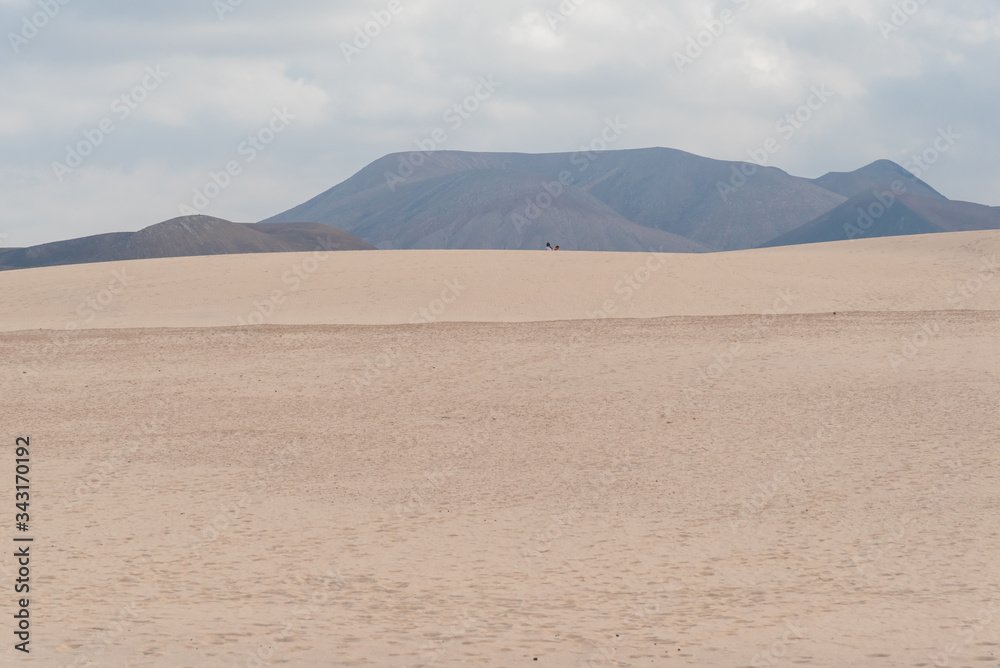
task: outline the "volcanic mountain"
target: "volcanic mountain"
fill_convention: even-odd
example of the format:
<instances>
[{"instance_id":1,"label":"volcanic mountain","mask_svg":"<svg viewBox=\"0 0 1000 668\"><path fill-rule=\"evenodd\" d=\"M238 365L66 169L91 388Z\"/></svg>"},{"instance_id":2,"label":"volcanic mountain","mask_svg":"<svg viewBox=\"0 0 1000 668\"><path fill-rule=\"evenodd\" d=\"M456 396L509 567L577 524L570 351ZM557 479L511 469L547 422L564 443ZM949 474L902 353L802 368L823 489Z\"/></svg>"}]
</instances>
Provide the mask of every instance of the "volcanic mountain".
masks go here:
<instances>
[{"instance_id":1,"label":"volcanic mountain","mask_svg":"<svg viewBox=\"0 0 1000 668\"><path fill-rule=\"evenodd\" d=\"M339 185L265 222L315 220L332 224L383 248L493 248L538 249L548 240L574 250L728 250L752 247L790 230L841 204L846 197L776 168L708 159L671 148L644 149L567 154L471 153L448 151L389 155L379 159Z\"/></svg>"},{"instance_id":2,"label":"volcanic mountain","mask_svg":"<svg viewBox=\"0 0 1000 668\"><path fill-rule=\"evenodd\" d=\"M692 252L723 251L857 238L999 228L1000 209L949 200L903 167L883 159L851 172L831 172L814 179L797 177L777 168L736 161L713 160L666 147L594 152L532 154L441 151L390 154L375 161L345 181L295 207L256 224L233 223L204 215L176 218L134 233L105 234L21 249L0 249L0 269L157 257L312 250L326 245L343 249L542 249L547 241L566 250Z\"/></svg>"},{"instance_id":3,"label":"volcanic mountain","mask_svg":"<svg viewBox=\"0 0 1000 668\"><path fill-rule=\"evenodd\" d=\"M178 217L134 232L109 233L27 247L0 250L0 270L149 258L228 254L326 250L371 250L373 246L339 229L320 223L289 223L280 225L236 223L204 215Z\"/></svg>"},{"instance_id":4,"label":"volcanic mountain","mask_svg":"<svg viewBox=\"0 0 1000 668\"><path fill-rule=\"evenodd\" d=\"M892 190L895 183L897 191L928 198L943 200L948 199L904 168L889 160L879 160L852 172L831 172L811 181L817 185L850 199L871 189Z\"/></svg>"},{"instance_id":5,"label":"volcanic mountain","mask_svg":"<svg viewBox=\"0 0 1000 668\"><path fill-rule=\"evenodd\" d=\"M768 247L855 239L932 233L1000 229L1000 210L974 203L947 200L941 197L928 197L905 193L897 195L890 190L869 189L853 197L845 203L802 226L777 237L761 245Z\"/></svg>"}]
</instances>

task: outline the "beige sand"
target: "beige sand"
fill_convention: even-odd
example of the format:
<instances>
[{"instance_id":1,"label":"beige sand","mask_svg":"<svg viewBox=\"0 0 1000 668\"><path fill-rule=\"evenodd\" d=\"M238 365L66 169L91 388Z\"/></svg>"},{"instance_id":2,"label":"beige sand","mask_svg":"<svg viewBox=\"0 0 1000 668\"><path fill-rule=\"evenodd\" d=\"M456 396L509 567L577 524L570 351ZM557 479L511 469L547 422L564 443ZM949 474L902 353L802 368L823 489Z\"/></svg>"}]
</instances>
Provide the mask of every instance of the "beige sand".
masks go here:
<instances>
[{"instance_id":1,"label":"beige sand","mask_svg":"<svg viewBox=\"0 0 1000 668\"><path fill-rule=\"evenodd\" d=\"M0 336L3 439L30 432L33 446L33 653L27 662L12 652L10 585L0 600L2 665L75 666L661 666L990 666L1000 662L1000 349L995 235L972 234L885 240L694 257L671 256L619 310L638 319L588 319L615 295L614 282L646 257L575 254L423 252L335 255L261 327L221 328L269 286L257 269L276 272L296 259L278 256L147 261L128 265L137 279L87 325L108 328L66 333L64 320L111 265L0 273L0 299L7 331ZM439 319L480 321L388 326L329 325L333 322L402 321L440 296L442 282L455 277L469 284ZM4 550L0 578L13 579L12 550Z\"/></svg>"},{"instance_id":2,"label":"beige sand","mask_svg":"<svg viewBox=\"0 0 1000 668\"><path fill-rule=\"evenodd\" d=\"M1000 252L1000 234L994 231L889 238L703 255L608 253L476 251L409 251L286 253L161 259L0 272L0 332L37 328L213 327L249 324L390 324L417 322L509 322L582 319L597 315L634 318L692 315L759 314L771 306L777 296L793 293L788 312L903 311L961 308L996 309L1000 303L1000 281L988 281L972 300L955 295L955 281L984 270L998 271L988 260Z\"/></svg>"}]
</instances>

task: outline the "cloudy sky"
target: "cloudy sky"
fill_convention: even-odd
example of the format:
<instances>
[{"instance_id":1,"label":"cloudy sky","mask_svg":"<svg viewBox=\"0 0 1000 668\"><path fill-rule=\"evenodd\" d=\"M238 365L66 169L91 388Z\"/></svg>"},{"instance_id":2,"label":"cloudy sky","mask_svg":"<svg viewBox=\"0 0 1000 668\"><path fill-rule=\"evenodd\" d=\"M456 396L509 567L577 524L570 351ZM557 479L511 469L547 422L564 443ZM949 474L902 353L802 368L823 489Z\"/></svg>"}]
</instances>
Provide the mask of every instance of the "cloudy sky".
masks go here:
<instances>
[{"instance_id":1,"label":"cloudy sky","mask_svg":"<svg viewBox=\"0 0 1000 668\"><path fill-rule=\"evenodd\" d=\"M802 177L851 170L883 157L922 168L921 176L948 197L1000 206L1000 76L1000 6L993 0L680 0L671 3L636 0L341 0L336 3L300 0L0 0L0 236L0 246L20 246L109 231L134 230L193 210L248 223L281 212L344 180L381 155L424 147L455 150L540 152L575 151L599 137L608 118L626 128L608 149L671 146L715 159L747 159L773 138L767 162ZM911 162L925 153L932 165Z\"/></svg>"}]
</instances>

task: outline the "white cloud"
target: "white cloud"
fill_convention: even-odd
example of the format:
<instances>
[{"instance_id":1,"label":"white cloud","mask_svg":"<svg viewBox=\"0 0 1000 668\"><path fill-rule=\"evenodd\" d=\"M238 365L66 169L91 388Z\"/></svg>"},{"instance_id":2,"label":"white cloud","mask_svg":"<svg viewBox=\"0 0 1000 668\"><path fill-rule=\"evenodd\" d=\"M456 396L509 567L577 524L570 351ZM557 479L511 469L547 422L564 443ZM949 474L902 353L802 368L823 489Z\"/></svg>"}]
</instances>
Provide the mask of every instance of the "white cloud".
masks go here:
<instances>
[{"instance_id":1,"label":"white cloud","mask_svg":"<svg viewBox=\"0 0 1000 668\"><path fill-rule=\"evenodd\" d=\"M9 243L28 243L146 225L176 214L177 205L235 152L238 143L266 123L273 108L286 106L296 117L293 127L215 201L208 212L244 220L264 218L330 187L385 153L409 148L441 123L444 109L468 95L478 77L492 74L504 84L441 149L540 151L573 150L593 135L607 116L619 116L631 126L614 148L666 145L713 157L736 159L774 133L775 120L802 103L811 86L827 85L837 96L774 156L778 167L808 176L856 168L878 158L901 159L924 144L942 126L953 125L968 137L927 179L948 196L999 205L995 110L1000 102L1000 84L992 72L1000 54L1000 9L988 0L928 4L884 39L877 22L891 19L892 3L879 0L680 0L667 6L653 0L586 0L553 29L545 12L559 12L560 1L402 0L404 9L348 64L339 47L388 3L335 3L295 0L280 4L246 3L220 21L208 3L198 0L148 4L111 0L74 2L20 52L0 54L0 209ZM52 176L51 164L110 112L112 101L141 83L146 67L160 65L171 76L62 184ZM726 8L737 18L681 73L673 56ZM33 3L0 0L0 27L15 30Z\"/></svg>"},{"instance_id":2,"label":"white cloud","mask_svg":"<svg viewBox=\"0 0 1000 668\"><path fill-rule=\"evenodd\" d=\"M315 125L329 118L331 112L328 108L330 94L314 83L291 79L286 75L288 65L287 61L225 58L207 60L185 57L165 61L164 68L171 73L169 85L164 88L150 111L150 119L168 125L195 127L206 122L248 128L265 120L273 107L287 107L296 114L298 124Z\"/></svg>"}]
</instances>

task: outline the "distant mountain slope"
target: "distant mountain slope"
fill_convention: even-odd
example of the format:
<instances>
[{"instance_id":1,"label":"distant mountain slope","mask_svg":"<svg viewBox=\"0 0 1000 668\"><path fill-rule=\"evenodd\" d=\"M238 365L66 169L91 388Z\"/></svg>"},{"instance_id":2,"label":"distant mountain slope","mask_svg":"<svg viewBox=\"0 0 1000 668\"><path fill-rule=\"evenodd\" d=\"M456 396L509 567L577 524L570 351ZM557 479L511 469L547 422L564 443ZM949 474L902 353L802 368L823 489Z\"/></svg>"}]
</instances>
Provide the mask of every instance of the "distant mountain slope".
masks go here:
<instances>
[{"instance_id":1,"label":"distant mountain slope","mask_svg":"<svg viewBox=\"0 0 1000 668\"><path fill-rule=\"evenodd\" d=\"M712 160L674 149L652 148L572 154L473 153L442 151L419 154L393 154L377 160L347 180L308 201L266 221L318 220L339 227L373 243L396 247L477 248L501 238L508 248L536 247L539 239L563 244L554 234L578 230L566 247L600 250L633 250L633 244L606 246L614 239L629 239L634 230L624 237L601 230L600 220L622 225L622 220L689 239L700 249L728 250L751 247L793 228L842 203L845 197L775 168L760 168L746 163ZM552 202L551 210L542 211L541 237L512 239L506 227L533 202L548 202L543 185L557 182L561 176L573 186ZM457 234L459 202L473 203L477 233ZM407 229L416 218L422 222L419 234ZM419 156L417 168L406 163L412 156ZM564 208L573 214L569 219L556 211ZM573 193L572 206L561 200ZM609 219L609 209L619 217ZM741 169L752 173L747 179Z\"/></svg>"},{"instance_id":2,"label":"distant mountain slope","mask_svg":"<svg viewBox=\"0 0 1000 668\"><path fill-rule=\"evenodd\" d=\"M0 250L0 269L12 269L150 258L229 254L302 251L323 249L336 250L367 250L375 247L339 229L321 223L294 223L278 225L234 223L213 217L199 215L176 218L133 232L108 233L28 247Z\"/></svg>"},{"instance_id":3,"label":"distant mountain slope","mask_svg":"<svg viewBox=\"0 0 1000 668\"><path fill-rule=\"evenodd\" d=\"M719 250L735 250L749 248L791 229L842 203L845 198L774 167L759 167L750 163L713 160L670 149L646 149L626 152L616 162L602 158L594 162L592 179L584 189L625 217L637 223L687 237Z\"/></svg>"},{"instance_id":4,"label":"distant mountain slope","mask_svg":"<svg viewBox=\"0 0 1000 668\"><path fill-rule=\"evenodd\" d=\"M932 233L1000 229L1000 210L983 205L903 194L893 201L882 191L873 189L857 195L833 210L798 228L761 245L768 247L853 239Z\"/></svg>"},{"instance_id":5,"label":"distant mountain slope","mask_svg":"<svg viewBox=\"0 0 1000 668\"><path fill-rule=\"evenodd\" d=\"M338 201L325 200L321 203L329 220L354 221L352 233L385 248L541 249L547 241L569 250L606 250L610 248L623 251L662 250L666 252L702 252L710 249L692 240L638 225L626 219L578 188L562 186L533 173L510 170L471 170L437 176L399 185L394 191L380 192L377 197L351 196Z\"/></svg>"},{"instance_id":6,"label":"distant mountain slope","mask_svg":"<svg viewBox=\"0 0 1000 668\"><path fill-rule=\"evenodd\" d=\"M942 200L948 199L927 184L902 167L888 160L879 160L852 172L831 172L811 181L815 184L850 199L871 189L890 190L894 182L901 181L907 194Z\"/></svg>"}]
</instances>

